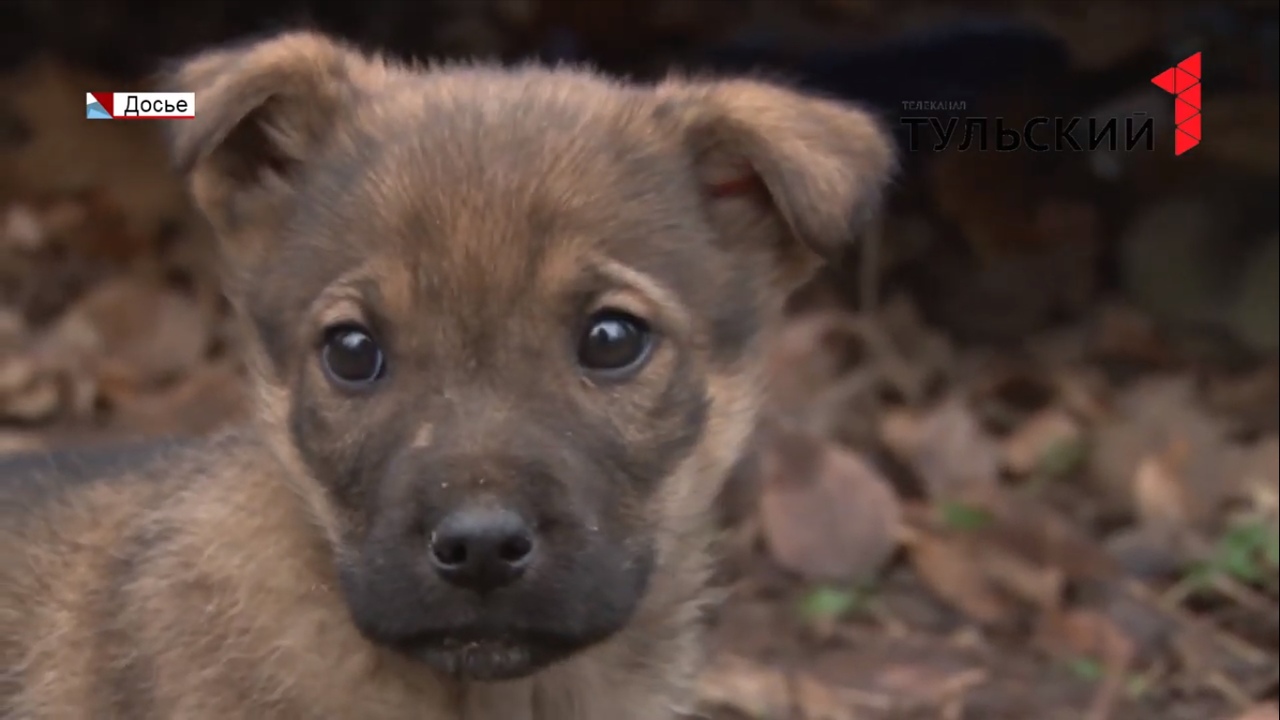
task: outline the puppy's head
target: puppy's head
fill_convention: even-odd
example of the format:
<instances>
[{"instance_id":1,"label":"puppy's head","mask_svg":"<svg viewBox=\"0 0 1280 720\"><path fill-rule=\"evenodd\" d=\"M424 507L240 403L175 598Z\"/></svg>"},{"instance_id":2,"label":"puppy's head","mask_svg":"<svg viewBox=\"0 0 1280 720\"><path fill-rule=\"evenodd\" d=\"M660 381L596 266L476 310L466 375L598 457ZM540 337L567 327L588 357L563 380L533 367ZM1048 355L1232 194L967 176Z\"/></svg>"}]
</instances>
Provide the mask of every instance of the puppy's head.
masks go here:
<instances>
[{"instance_id":1,"label":"puppy's head","mask_svg":"<svg viewBox=\"0 0 1280 720\"><path fill-rule=\"evenodd\" d=\"M454 673L485 680L521 676L622 631L648 599L701 579L684 559L697 555L709 504L753 425L760 385L758 348L785 296L825 256L835 256L875 205L893 163L889 144L867 114L756 82L670 82L654 87L623 86L577 71L456 67L426 71L390 66L315 35L295 34L196 57L177 70L173 87L196 93L197 118L172 124L173 151L196 200L218 233L227 260L229 293L255 330L266 419L301 469L297 480L329 536L351 617L367 638Z\"/></svg>"}]
</instances>

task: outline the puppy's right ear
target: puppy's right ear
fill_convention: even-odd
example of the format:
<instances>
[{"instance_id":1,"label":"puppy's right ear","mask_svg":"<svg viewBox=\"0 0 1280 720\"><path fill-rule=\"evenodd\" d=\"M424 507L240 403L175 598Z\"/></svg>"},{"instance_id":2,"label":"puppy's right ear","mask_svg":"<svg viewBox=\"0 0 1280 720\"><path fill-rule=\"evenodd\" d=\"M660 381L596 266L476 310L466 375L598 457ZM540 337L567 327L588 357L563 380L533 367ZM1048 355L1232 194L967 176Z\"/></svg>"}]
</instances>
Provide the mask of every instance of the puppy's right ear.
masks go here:
<instances>
[{"instance_id":1,"label":"puppy's right ear","mask_svg":"<svg viewBox=\"0 0 1280 720\"><path fill-rule=\"evenodd\" d=\"M186 180L195 202L217 231L233 262L243 252L252 252L249 228L270 229L290 207L300 165L339 133L344 115L354 104L355 78L372 67L373 62L351 49L321 35L309 32L293 32L243 46L210 50L179 63L164 81L167 90L195 93L195 118L169 123L170 152L176 167Z\"/></svg>"}]
</instances>

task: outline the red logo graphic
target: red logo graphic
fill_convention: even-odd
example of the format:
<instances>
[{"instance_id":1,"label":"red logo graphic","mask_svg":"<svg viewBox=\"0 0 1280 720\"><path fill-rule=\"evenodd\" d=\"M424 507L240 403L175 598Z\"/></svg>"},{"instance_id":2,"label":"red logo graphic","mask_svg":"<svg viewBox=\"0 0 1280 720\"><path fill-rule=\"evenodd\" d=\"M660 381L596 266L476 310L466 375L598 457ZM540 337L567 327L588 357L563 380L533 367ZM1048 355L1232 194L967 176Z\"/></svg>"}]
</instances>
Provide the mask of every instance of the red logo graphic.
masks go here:
<instances>
[{"instance_id":1,"label":"red logo graphic","mask_svg":"<svg viewBox=\"0 0 1280 720\"><path fill-rule=\"evenodd\" d=\"M1165 91L1174 95L1175 145L1175 155L1179 156L1201 143L1201 52L1197 52L1153 78L1152 83Z\"/></svg>"}]
</instances>

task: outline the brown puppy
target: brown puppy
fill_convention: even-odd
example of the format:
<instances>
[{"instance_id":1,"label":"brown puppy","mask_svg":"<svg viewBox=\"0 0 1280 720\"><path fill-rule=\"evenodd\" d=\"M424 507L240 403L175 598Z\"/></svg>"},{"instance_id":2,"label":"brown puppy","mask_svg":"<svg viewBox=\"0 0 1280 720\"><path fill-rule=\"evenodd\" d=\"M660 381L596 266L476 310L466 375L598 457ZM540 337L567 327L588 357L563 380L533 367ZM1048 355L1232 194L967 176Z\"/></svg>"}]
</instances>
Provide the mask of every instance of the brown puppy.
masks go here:
<instances>
[{"instance_id":1,"label":"brown puppy","mask_svg":"<svg viewBox=\"0 0 1280 720\"><path fill-rule=\"evenodd\" d=\"M218 233L228 262L230 295L251 326L260 401L256 424L188 448L162 449L95 482L6 478L8 507L0 530L0 718L32 720L334 718L342 720L667 720L686 710L699 661L698 615L704 602L713 500L752 429L761 392L760 351L788 291L845 243L877 203L893 163L889 143L870 117L856 110L752 81L618 84L582 71L452 66L428 70L388 65L315 34L295 33L241 48L207 52L180 67L173 88L196 92L197 119L173 123L173 151L197 202Z\"/></svg>"}]
</instances>

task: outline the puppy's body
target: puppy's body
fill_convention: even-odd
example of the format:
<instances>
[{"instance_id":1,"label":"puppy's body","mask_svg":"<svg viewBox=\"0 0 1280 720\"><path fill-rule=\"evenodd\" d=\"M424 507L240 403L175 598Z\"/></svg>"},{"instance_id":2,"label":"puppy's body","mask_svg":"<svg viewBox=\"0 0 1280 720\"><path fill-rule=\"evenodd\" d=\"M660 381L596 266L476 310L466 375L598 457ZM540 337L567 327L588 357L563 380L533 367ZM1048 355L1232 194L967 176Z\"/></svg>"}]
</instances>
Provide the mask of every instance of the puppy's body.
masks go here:
<instances>
[{"instance_id":1,"label":"puppy's body","mask_svg":"<svg viewBox=\"0 0 1280 720\"><path fill-rule=\"evenodd\" d=\"M652 89L622 85L570 70L455 68L427 72L386 65L315 35L294 34L241 49L210 52L183 65L174 85L197 94L197 119L174 125L174 154L229 261L228 292L247 320L260 403L252 425L195 447L160 451L140 465L85 482L54 471L13 479L0 532L0 716L6 720L54 718L425 718L429 720L666 720L687 709L699 659L698 615L704 599L714 499L753 427L760 396L760 351L787 292L844 242L874 203L892 165L888 142L867 116L758 82L667 83Z\"/></svg>"}]
</instances>

